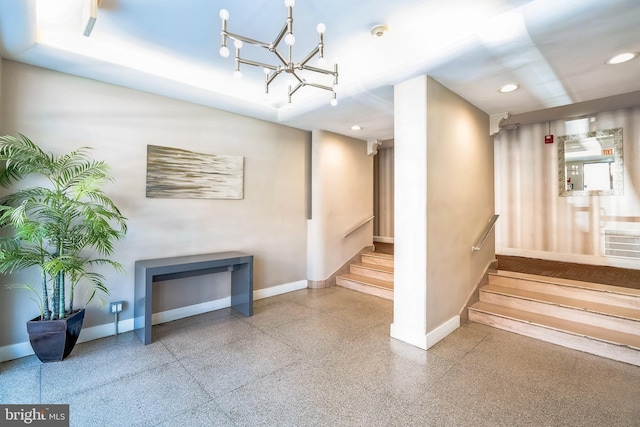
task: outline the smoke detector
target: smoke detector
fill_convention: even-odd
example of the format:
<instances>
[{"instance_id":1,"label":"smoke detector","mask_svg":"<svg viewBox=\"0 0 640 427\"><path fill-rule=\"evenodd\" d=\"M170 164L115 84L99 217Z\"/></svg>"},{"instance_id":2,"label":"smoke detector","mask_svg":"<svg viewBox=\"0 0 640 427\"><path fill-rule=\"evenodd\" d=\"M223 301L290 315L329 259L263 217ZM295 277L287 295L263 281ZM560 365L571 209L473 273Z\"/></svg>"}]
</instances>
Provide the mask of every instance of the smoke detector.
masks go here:
<instances>
[{"instance_id":1,"label":"smoke detector","mask_svg":"<svg viewBox=\"0 0 640 427\"><path fill-rule=\"evenodd\" d=\"M376 37L381 37L388 31L388 27L385 25L380 24L382 25L377 25L372 28L370 32L372 33L370 34Z\"/></svg>"}]
</instances>

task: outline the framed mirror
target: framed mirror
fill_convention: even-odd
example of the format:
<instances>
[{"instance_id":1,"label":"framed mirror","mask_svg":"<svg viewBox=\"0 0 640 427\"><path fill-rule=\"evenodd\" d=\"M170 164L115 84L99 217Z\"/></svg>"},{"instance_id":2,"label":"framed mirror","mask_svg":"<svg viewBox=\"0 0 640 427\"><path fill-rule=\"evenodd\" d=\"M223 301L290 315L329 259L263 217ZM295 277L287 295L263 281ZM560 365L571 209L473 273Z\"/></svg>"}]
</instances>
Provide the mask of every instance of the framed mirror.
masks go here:
<instances>
[{"instance_id":1,"label":"framed mirror","mask_svg":"<svg viewBox=\"0 0 640 427\"><path fill-rule=\"evenodd\" d=\"M558 138L558 154L559 196L590 196L623 195L623 138L622 127L614 129L600 130L582 134L565 135Z\"/></svg>"}]
</instances>

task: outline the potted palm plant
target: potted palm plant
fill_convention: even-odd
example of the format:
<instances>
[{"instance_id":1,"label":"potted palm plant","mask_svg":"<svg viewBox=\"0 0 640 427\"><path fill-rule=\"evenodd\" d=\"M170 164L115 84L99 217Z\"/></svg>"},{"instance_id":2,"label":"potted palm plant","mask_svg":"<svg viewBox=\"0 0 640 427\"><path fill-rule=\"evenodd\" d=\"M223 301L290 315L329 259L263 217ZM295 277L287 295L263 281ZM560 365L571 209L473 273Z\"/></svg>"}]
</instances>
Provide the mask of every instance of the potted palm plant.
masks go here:
<instances>
[{"instance_id":1,"label":"potted palm plant","mask_svg":"<svg viewBox=\"0 0 640 427\"><path fill-rule=\"evenodd\" d=\"M5 161L5 168L0 171L0 186L11 189L11 193L0 197L0 228L3 232L0 238L0 273L11 273L28 268L37 267L40 273L40 284L12 284L8 287L27 289L33 292L32 299L38 304L40 315L27 323L30 341L36 355L44 362L63 360L73 349L81 329L84 316L84 308L77 309L74 299L76 292L82 289L86 290L84 304L109 293L104 276L92 268L96 266L107 265L121 271L122 265L106 257L113 253L115 241L124 237L127 231L126 219L101 187L112 180L108 173L109 167L103 162L90 159L88 146L60 156L45 152L23 135L0 137L0 161ZM42 186L24 187L26 177L32 183L47 183Z\"/></svg>"}]
</instances>

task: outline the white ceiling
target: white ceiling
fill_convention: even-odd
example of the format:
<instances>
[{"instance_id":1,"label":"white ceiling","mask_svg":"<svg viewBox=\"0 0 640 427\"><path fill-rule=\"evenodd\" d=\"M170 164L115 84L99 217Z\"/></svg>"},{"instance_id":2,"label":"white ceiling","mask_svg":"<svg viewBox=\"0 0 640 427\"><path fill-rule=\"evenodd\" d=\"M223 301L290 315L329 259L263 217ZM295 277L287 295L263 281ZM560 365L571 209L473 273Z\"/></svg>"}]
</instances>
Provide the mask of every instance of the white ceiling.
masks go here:
<instances>
[{"instance_id":1,"label":"white ceiling","mask_svg":"<svg viewBox=\"0 0 640 427\"><path fill-rule=\"evenodd\" d=\"M640 0L297 0L293 10L295 42L293 60L300 61L317 43L316 23L325 23L325 54L330 63L337 58L340 76L339 105L330 107L330 92L307 87L294 94L292 110L285 105L285 77L279 76L271 89L272 97L266 102L263 93L264 73L258 68L242 66L243 80L234 80L233 46L230 58L219 57L221 23L219 9L229 10L228 31L266 42L273 41L286 21L287 10L282 0L101 0L95 27L90 37L83 37L83 10L90 0L0 0L0 53L5 58L222 109L307 130L322 129L362 139L393 139L393 85L416 76L428 74L490 115L507 111L515 116L625 94L624 102L640 104L640 59L614 66L604 62L614 54L627 51L640 51ZM271 52L244 44L242 57L277 64ZM371 36L370 29L376 24L386 24L390 29L382 39ZM521 89L509 94L498 93L498 87L511 82L519 84ZM353 123L365 128L357 132L350 129Z\"/></svg>"}]
</instances>

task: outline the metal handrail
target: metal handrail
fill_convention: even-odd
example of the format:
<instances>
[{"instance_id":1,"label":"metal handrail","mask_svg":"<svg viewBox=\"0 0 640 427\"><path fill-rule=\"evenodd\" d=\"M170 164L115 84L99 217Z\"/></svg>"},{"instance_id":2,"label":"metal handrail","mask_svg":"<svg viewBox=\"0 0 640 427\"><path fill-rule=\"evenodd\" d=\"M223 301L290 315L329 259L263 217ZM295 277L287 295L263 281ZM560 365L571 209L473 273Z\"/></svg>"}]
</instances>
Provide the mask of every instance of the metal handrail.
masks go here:
<instances>
[{"instance_id":1,"label":"metal handrail","mask_svg":"<svg viewBox=\"0 0 640 427\"><path fill-rule=\"evenodd\" d=\"M371 216L371 217L363 221L357 225L353 227L348 231L344 234L343 239L349 236L349 235L375 218L375 216Z\"/></svg>"},{"instance_id":2,"label":"metal handrail","mask_svg":"<svg viewBox=\"0 0 640 427\"><path fill-rule=\"evenodd\" d=\"M472 251L479 251L485 242L494 226L499 216L499 215L496 214L491 217L486 228L481 236L472 247Z\"/></svg>"}]
</instances>

